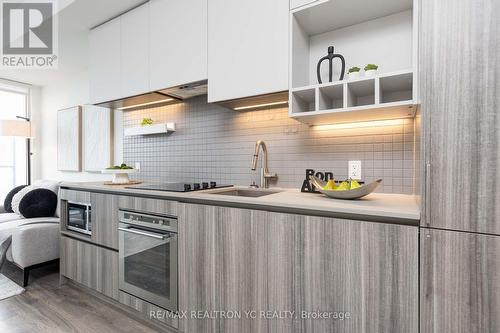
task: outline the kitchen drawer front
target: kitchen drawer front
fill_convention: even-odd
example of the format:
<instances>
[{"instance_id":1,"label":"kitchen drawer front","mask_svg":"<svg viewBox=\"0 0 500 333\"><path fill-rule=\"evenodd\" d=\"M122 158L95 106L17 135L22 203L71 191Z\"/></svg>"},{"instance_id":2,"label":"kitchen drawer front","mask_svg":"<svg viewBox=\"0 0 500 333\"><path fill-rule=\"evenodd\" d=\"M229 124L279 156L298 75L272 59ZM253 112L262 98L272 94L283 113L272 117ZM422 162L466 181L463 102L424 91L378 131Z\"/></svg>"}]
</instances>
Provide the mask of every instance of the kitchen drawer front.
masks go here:
<instances>
[{"instance_id":1,"label":"kitchen drawer front","mask_svg":"<svg viewBox=\"0 0 500 333\"><path fill-rule=\"evenodd\" d=\"M60 274L80 284L114 299L118 301L118 252L110 250L94 245L63 236L61 238L60 267Z\"/></svg>"},{"instance_id":2,"label":"kitchen drawer front","mask_svg":"<svg viewBox=\"0 0 500 333\"><path fill-rule=\"evenodd\" d=\"M119 209L125 210L129 210L146 213L155 214L177 216L178 208L178 202L174 201L156 199L125 196L120 196L119 201Z\"/></svg>"},{"instance_id":3,"label":"kitchen drawer front","mask_svg":"<svg viewBox=\"0 0 500 333\"><path fill-rule=\"evenodd\" d=\"M81 203L90 204L91 203L90 192L65 189L60 189L59 194L59 199L69 201Z\"/></svg>"},{"instance_id":4,"label":"kitchen drawer front","mask_svg":"<svg viewBox=\"0 0 500 333\"><path fill-rule=\"evenodd\" d=\"M156 320L163 324L166 324L175 328L178 328L178 319L170 317L171 316L173 317L173 314L162 308L147 302L122 291L119 291L119 296L118 300L120 303L132 308L141 313L145 319L150 320Z\"/></svg>"}]
</instances>

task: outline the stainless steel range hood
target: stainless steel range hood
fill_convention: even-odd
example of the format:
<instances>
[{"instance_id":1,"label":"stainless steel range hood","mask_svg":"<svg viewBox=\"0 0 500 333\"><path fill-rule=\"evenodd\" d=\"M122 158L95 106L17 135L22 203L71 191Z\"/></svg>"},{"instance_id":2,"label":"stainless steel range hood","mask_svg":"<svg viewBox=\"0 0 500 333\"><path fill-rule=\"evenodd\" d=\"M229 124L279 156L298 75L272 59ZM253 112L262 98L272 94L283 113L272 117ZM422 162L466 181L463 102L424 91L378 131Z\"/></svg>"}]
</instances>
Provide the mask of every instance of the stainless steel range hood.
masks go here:
<instances>
[{"instance_id":1,"label":"stainless steel range hood","mask_svg":"<svg viewBox=\"0 0 500 333\"><path fill-rule=\"evenodd\" d=\"M130 110L142 107L151 106L159 106L176 103L197 96L207 94L207 80L200 81L175 87L165 89L158 91L143 94L97 104L97 105L113 109L124 110Z\"/></svg>"},{"instance_id":2,"label":"stainless steel range hood","mask_svg":"<svg viewBox=\"0 0 500 333\"><path fill-rule=\"evenodd\" d=\"M169 96L182 100L188 99L193 97L207 94L208 88L207 80L202 80L204 81L200 81L192 83L171 88L164 89L157 92Z\"/></svg>"}]
</instances>

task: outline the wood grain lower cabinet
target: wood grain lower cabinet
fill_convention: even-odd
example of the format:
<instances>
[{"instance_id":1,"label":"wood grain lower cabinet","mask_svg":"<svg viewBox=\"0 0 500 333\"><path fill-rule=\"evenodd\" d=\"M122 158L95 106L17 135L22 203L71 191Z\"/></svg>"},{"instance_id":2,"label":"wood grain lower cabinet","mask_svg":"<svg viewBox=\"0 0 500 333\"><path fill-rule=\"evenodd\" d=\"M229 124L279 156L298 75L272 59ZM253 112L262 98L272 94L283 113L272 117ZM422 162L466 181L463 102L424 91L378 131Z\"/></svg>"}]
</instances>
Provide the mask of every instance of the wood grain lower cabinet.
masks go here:
<instances>
[{"instance_id":1,"label":"wood grain lower cabinet","mask_svg":"<svg viewBox=\"0 0 500 333\"><path fill-rule=\"evenodd\" d=\"M249 318L244 315L244 311L265 311L269 310L268 287L269 280L268 271L268 261L267 248L269 241L268 216L266 212L242 209L222 208L217 208L217 218L220 223L219 260L221 269L220 274L221 289L219 306L222 310L239 311L242 315L242 319L221 319L220 324L220 332L268 332L268 322L263 318Z\"/></svg>"},{"instance_id":2,"label":"wood grain lower cabinet","mask_svg":"<svg viewBox=\"0 0 500 333\"><path fill-rule=\"evenodd\" d=\"M60 269L60 274L76 282L101 293L118 301L118 252L110 250L91 244L63 236L61 236Z\"/></svg>"},{"instance_id":3,"label":"wood grain lower cabinet","mask_svg":"<svg viewBox=\"0 0 500 333\"><path fill-rule=\"evenodd\" d=\"M418 332L418 229L414 227L339 219L273 213L269 213L268 229L268 272L269 308L279 310L293 309L299 317L295 320L278 320L270 321L270 332ZM319 312L328 312L331 316L342 315L345 319L327 319L305 318L301 316L313 316Z\"/></svg>"},{"instance_id":4,"label":"wood grain lower cabinet","mask_svg":"<svg viewBox=\"0 0 500 333\"><path fill-rule=\"evenodd\" d=\"M421 108L425 128L424 132L427 159L430 164L427 172L425 204L428 212L421 225L426 227L484 233L500 235L500 187L498 181L500 174L500 138L498 132L500 125L499 107L500 64L499 60L500 46L498 39L500 32L500 2L489 0L420 0L418 5L421 18L419 25L419 55Z\"/></svg>"},{"instance_id":5,"label":"wood grain lower cabinet","mask_svg":"<svg viewBox=\"0 0 500 333\"><path fill-rule=\"evenodd\" d=\"M90 193L90 198L92 209L92 241L97 244L118 250L118 208L119 196L107 194Z\"/></svg>"},{"instance_id":6,"label":"wood grain lower cabinet","mask_svg":"<svg viewBox=\"0 0 500 333\"><path fill-rule=\"evenodd\" d=\"M181 320L180 329L185 332L418 332L418 229L414 227L277 213L232 208L185 204L180 204L180 273L180 310L241 311L242 319L193 319ZM271 319L262 318L262 311L294 311L293 318ZM328 312L332 316L349 314L350 319L306 319L302 315L316 316L319 312ZM244 311L255 311L256 318L247 318Z\"/></svg>"},{"instance_id":7,"label":"wood grain lower cabinet","mask_svg":"<svg viewBox=\"0 0 500 333\"><path fill-rule=\"evenodd\" d=\"M220 292L222 288L221 276L222 266L220 255L220 227L218 221L219 208L212 206L205 206L186 204L179 204L179 238L178 242L179 270L179 311L209 311L218 310L220 306ZM219 322L211 319L188 319L179 320L179 329L183 332L219 332Z\"/></svg>"},{"instance_id":8,"label":"wood grain lower cabinet","mask_svg":"<svg viewBox=\"0 0 500 333\"><path fill-rule=\"evenodd\" d=\"M88 241L106 247L117 250L118 248L118 210L119 196L108 194L104 194L85 191L81 191L61 189L60 193L61 205L61 230L67 232L67 201L78 203L91 204L91 212L92 234L93 235L89 236L68 230L77 237L88 238Z\"/></svg>"},{"instance_id":9,"label":"wood grain lower cabinet","mask_svg":"<svg viewBox=\"0 0 500 333\"><path fill-rule=\"evenodd\" d=\"M420 326L423 333L488 333L500 332L500 236L487 235L440 230L422 229L421 234L421 292L420 296L421 302Z\"/></svg>"},{"instance_id":10,"label":"wood grain lower cabinet","mask_svg":"<svg viewBox=\"0 0 500 333\"><path fill-rule=\"evenodd\" d=\"M214 311L267 311L267 257L265 253L267 240L266 231L267 213L248 210L189 204L181 204L180 212L179 253L179 309L185 311L201 311L216 315ZM247 318L233 319L191 318L191 316L178 324L182 332L267 332L267 324L264 320Z\"/></svg>"}]
</instances>

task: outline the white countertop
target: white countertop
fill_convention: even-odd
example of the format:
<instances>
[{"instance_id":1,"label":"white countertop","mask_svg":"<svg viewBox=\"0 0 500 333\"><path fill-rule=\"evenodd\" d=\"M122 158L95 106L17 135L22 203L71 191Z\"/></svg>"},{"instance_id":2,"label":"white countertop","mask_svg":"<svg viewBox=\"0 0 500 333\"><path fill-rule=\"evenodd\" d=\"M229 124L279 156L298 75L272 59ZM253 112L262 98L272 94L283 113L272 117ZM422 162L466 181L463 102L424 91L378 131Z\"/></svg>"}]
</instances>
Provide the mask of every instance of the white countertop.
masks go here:
<instances>
[{"instance_id":1,"label":"white countertop","mask_svg":"<svg viewBox=\"0 0 500 333\"><path fill-rule=\"evenodd\" d=\"M328 198L322 194L308 193L303 193L296 189L290 189L270 188L281 192L259 197L248 197L212 194L228 189L219 189L190 192L169 192L135 189L128 189L121 185L105 185L101 182L93 182L89 183L63 183L61 187L74 189L135 196L169 199L184 202L228 206L253 209L258 209L298 214L327 216L352 219L418 225L420 218L420 210L415 195L373 193L359 200L341 200ZM239 186L233 188L248 188Z\"/></svg>"}]
</instances>

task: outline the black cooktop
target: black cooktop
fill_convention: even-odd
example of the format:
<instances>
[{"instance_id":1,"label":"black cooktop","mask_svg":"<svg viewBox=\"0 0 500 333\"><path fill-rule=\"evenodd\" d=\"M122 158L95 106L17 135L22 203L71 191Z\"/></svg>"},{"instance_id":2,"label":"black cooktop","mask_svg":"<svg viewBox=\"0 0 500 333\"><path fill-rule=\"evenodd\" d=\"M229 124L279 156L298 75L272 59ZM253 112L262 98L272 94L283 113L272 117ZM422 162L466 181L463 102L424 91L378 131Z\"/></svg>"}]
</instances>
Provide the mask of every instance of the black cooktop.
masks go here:
<instances>
[{"instance_id":1,"label":"black cooktop","mask_svg":"<svg viewBox=\"0 0 500 333\"><path fill-rule=\"evenodd\" d=\"M133 189L154 190L172 192L186 192L202 190L219 188L230 187L234 185L227 185L225 184L221 185L214 182L189 183L183 183L177 182L175 183L171 183L149 184L144 184L126 187L126 188Z\"/></svg>"}]
</instances>

